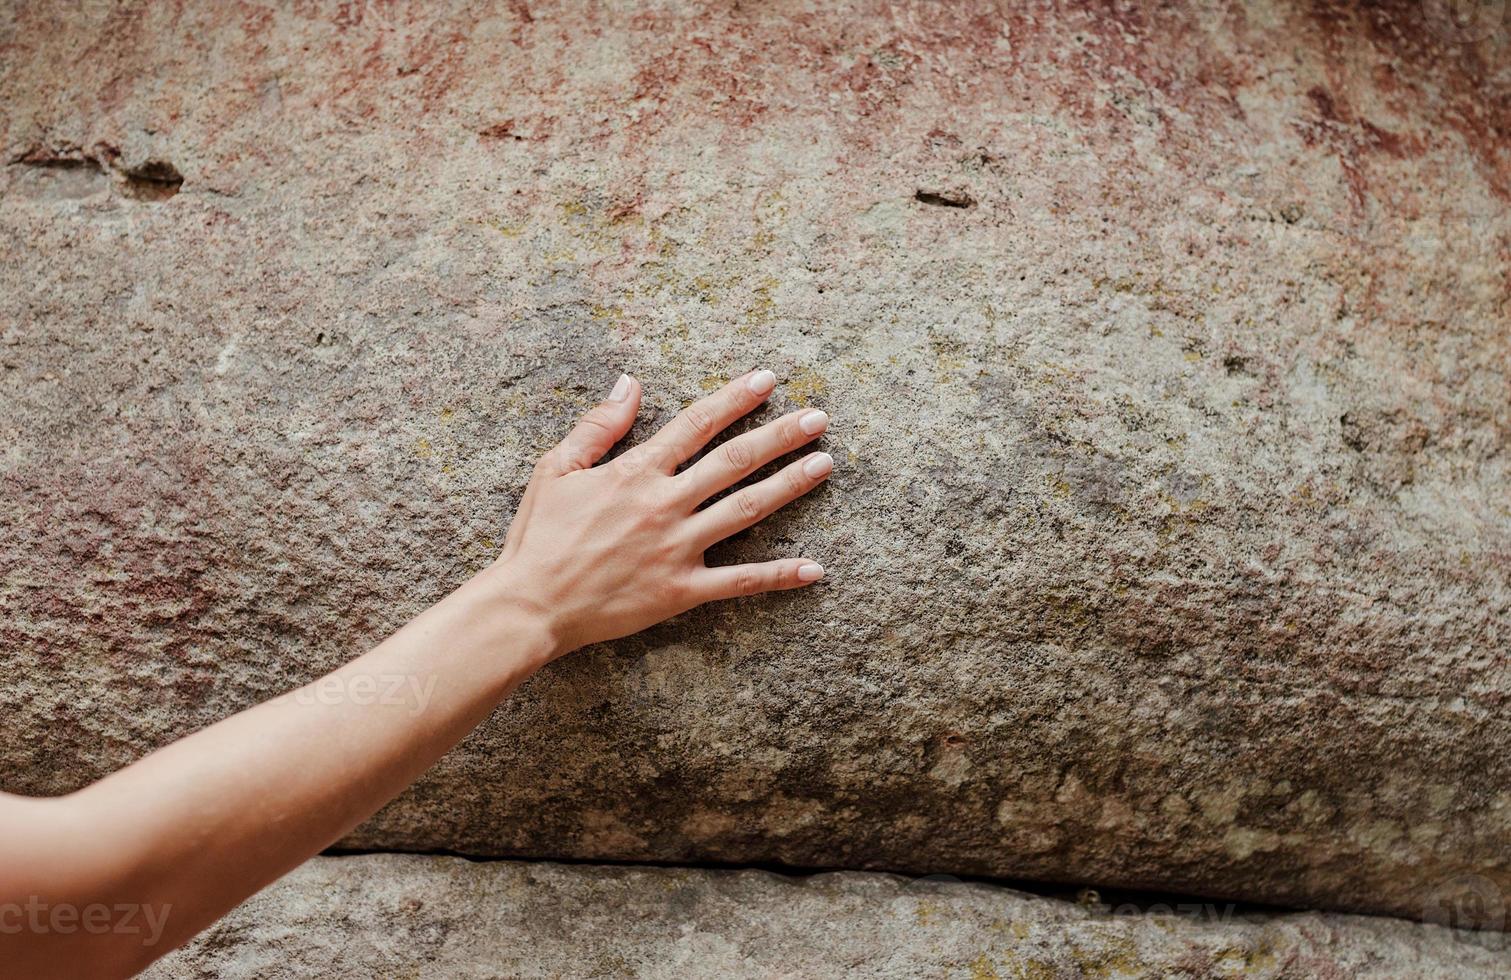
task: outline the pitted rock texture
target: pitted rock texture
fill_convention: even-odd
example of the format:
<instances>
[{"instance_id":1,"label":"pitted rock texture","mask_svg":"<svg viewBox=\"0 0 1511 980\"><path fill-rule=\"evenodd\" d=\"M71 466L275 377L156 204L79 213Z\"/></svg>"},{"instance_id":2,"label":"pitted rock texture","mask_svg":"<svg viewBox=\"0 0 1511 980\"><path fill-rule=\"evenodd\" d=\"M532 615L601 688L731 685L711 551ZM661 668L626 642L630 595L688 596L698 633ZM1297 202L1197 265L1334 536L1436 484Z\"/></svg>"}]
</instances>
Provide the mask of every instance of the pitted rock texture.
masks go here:
<instances>
[{"instance_id":1,"label":"pitted rock texture","mask_svg":"<svg viewBox=\"0 0 1511 980\"><path fill-rule=\"evenodd\" d=\"M831 570L820 588L716 606L554 664L347 845L492 855L781 864L1013 876L1418 916L1504 908L1511 893L1511 505L1508 501L1511 27L1443 20L1443 4L1036 5L953 3L30 4L0 6L0 569L0 785L37 794L71 790L213 720L309 680L368 647L493 558L536 455L629 369L650 392L638 438L728 375L767 365L783 377L772 409L824 406L838 465L830 484L709 559L807 554Z\"/></svg>"},{"instance_id":2,"label":"pitted rock texture","mask_svg":"<svg viewBox=\"0 0 1511 980\"><path fill-rule=\"evenodd\" d=\"M411 977L415 978L552 977L729 978L1037 978L1080 977L1369 979L1504 977L1511 966L1504 933L1460 933L1442 927L1382 918L1316 913L1258 915L1220 906L1197 910L1070 902L984 885L851 872L792 878L765 873L508 862L477 863L442 857L378 855L314 860L148 971L147 978Z\"/></svg>"}]
</instances>

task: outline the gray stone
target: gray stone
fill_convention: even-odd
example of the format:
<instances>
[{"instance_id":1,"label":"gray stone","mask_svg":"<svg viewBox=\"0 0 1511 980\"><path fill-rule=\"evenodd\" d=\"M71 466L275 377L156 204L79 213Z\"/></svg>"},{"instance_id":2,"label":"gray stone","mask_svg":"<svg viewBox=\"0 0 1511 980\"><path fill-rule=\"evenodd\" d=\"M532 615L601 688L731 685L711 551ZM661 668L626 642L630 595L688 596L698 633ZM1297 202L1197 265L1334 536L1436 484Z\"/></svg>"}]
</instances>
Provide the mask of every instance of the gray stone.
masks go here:
<instances>
[{"instance_id":1,"label":"gray stone","mask_svg":"<svg viewBox=\"0 0 1511 980\"><path fill-rule=\"evenodd\" d=\"M1389 919L1318 913L1258 915L1223 906L1186 910L1063 901L985 885L850 872L791 878L761 872L504 862L477 863L442 857L377 855L316 859L251 901L145 975L160 980L321 977L510 978L601 977L680 978L1007 978L1147 977L1152 978L1444 978L1504 977L1511 967L1503 933L1462 934L1440 927Z\"/></svg>"},{"instance_id":2,"label":"gray stone","mask_svg":"<svg viewBox=\"0 0 1511 980\"><path fill-rule=\"evenodd\" d=\"M650 392L639 437L728 375L765 364L783 377L772 411L809 403L830 411L837 473L822 491L711 555L713 561L803 553L831 569L822 587L710 608L551 666L412 789L350 837L348 846L542 857L784 864L1023 877L1418 916L1473 914L1501 926L1511 885L1511 512L1508 508L1511 50L1505 25L1443 20L1443 3L1140 5L1096 12L974 2L294 5L34 4L0 3L0 714L0 786L32 793L66 792L225 715L320 675L378 640L493 558L534 457L627 368Z\"/></svg>"}]
</instances>

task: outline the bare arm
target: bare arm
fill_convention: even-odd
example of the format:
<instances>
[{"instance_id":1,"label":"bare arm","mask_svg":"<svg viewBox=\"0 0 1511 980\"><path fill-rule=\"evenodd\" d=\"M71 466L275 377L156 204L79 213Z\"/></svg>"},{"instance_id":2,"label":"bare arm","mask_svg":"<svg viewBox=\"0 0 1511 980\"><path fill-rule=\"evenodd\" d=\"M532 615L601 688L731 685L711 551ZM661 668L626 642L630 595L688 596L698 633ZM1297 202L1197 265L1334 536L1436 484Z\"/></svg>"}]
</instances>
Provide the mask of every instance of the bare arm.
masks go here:
<instances>
[{"instance_id":1,"label":"bare arm","mask_svg":"<svg viewBox=\"0 0 1511 980\"><path fill-rule=\"evenodd\" d=\"M311 685L226 719L65 798L38 800L0 794L0 976L129 975L193 936L243 900L337 840L410 784L540 666L575 648L635 632L707 601L807 584L823 575L819 565L796 558L725 568L704 567L703 550L810 490L827 476L833 461L817 452L701 510L700 504L768 462L817 438L828 421L821 411L796 412L736 438L679 473L677 469L723 429L764 401L775 381L769 372L754 372L691 406L648 441L606 464L594 465L629 430L639 406L641 386L627 377L536 468L498 561L371 651Z\"/></svg>"}]
</instances>

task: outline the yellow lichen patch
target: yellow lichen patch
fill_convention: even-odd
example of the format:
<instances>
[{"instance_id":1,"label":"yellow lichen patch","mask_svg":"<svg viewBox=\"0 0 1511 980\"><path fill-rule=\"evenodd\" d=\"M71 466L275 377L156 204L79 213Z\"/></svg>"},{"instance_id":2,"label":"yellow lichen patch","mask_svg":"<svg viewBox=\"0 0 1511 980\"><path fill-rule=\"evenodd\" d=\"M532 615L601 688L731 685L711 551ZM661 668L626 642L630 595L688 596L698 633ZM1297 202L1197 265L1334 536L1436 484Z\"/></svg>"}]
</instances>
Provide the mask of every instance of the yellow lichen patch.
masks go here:
<instances>
[{"instance_id":1,"label":"yellow lichen patch","mask_svg":"<svg viewBox=\"0 0 1511 980\"><path fill-rule=\"evenodd\" d=\"M772 191L759 201L754 215L758 226L751 240L752 247L757 250L765 250L776 240L776 234L770 229L772 225L780 226L786 221L789 210L781 191Z\"/></svg>"},{"instance_id":2,"label":"yellow lichen patch","mask_svg":"<svg viewBox=\"0 0 1511 980\"><path fill-rule=\"evenodd\" d=\"M429 458L433 453L432 445L427 438L421 437L414 442L414 452L420 459Z\"/></svg>"},{"instance_id":3,"label":"yellow lichen patch","mask_svg":"<svg viewBox=\"0 0 1511 980\"><path fill-rule=\"evenodd\" d=\"M1267 937L1261 937L1256 947L1246 953L1244 959L1248 972L1268 973L1276 968L1278 964L1277 956Z\"/></svg>"},{"instance_id":4,"label":"yellow lichen patch","mask_svg":"<svg viewBox=\"0 0 1511 980\"><path fill-rule=\"evenodd\" d=\"M1019 980L1054 980L1058 974L1053 964L1039 959L1031 959L1021 966L1018 972Z\"/></svg>"},{"instance_id":5,"label":"yellow lichen patch","mask_svg":"<svg viewBox=\"0 0 1511 980\"><path fill-rule=\"evenodd\" d=\"M1234 976L1252 975L1257 973L1263 975L1273 970L1277 963L1274 952L1266 939L1261 938L1257 946L1252 949L1245 946L1225 946L1213 952L1214 966L1220 969L1225 975Z\"/></svg>"},{"instance_id":6,"label":"yellow lichen patch","mask_svg":"<svg viewBox=\"0 0 1511 980\"><path fill-rule=\"evenodd\" d=\"M969 964L969 968L971 980L1000 980L999 975L994 968L988 955L983 953Z\"/></svg>"},{"instance_id":7,"label":"yellow lichen patch","mask_svg":"<svg viewBox=\"0 0 1511 980\"><path fill-rule=\"evenodd\" d=\"M498 217L485 217L487 218L470 219L469 223L484 226L508 238L516 238L523 234L527 226L523 223L509 223Z\"/></svg>"},{"instance_id":8,"label":"yellow lichen patch","mask_svg":"<svg viewBox=\"0 0 1511 980\"><path fill-rule=\"evenodd\" d=\"M751 304L746 311L747 325L756 326L769 322L774 316L775 303L771 291L780 283L775 277L766 277L753 291L753 296Z\"/></svg>"},{"instance_id":9,"label":"yellow lichen patch","mask_svg":"<svg viewBox=\"0 0 1511 980\"><path fill-rule=\"evenodd\" d=\"M1106 947L1094 950L1072 945L1070 952L1083 977L1108 977L1116 975L1140 975L1143 971L1136 957L1136 947L1131 940L1120 937L1108 937Z\"/></svg>"},{"instance_id":10,"label":"yellow lichen patch","mask_svg":"<svg viewBox=\"0 0 1511 980\"><path fill-rule=\"evenodd\" d=\"M812 404L813 400L827 392L827 383L825 379L810 368L802 368L789 377L783 387L787 394L801 405L806 406Z\"/></svg>"},{"instance_id":11,"label":"yellow lichen patch","mask_svg":"<svg viewBox=\"0 0 1511 980\"><path fill-rule=\"evenodd\" d=\"M672 362L676 362L689 343L690 333L686 320L679 319L659 341L658 348L663 358Z\"/></svg>"},{"instance_id":12,"label":"yellow lichen patch","mask_svg":"<svg viewBox=\"0 0 1511 980\"><path fill-rule=\"evenodd\" d=\"M862 361L850 361L844 363L844 367L852 373L858 381L867 382L872 381L876 376L874 366L868 362Z\"/></svg>"},{"instance_id":13,"label":"yellow lichen patch","mask_svg":"<svg viewBox=\"0 0 1511 980\"><path fill-rule=\"evenodd\" d=\"M703 302L709 305L717 305L719 298L719 285L713 277L708 275L699 275L693 279L692 286L696 296Z\"/></svg>"}]
</instances>

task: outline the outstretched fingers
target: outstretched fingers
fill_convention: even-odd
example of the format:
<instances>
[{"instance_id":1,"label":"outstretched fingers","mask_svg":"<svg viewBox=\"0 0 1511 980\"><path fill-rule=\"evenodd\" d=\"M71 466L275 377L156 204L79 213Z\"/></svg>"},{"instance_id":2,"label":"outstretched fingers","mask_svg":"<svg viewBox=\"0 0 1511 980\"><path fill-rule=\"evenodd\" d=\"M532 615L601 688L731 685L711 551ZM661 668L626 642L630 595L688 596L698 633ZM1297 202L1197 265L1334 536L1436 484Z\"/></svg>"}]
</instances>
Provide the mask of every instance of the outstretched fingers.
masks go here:
<instances>
[{"instance_id":1,"label":"outstretched fingers","mask_svg":"<svg viewBox=\"0 0 1511 980\"><path fill-rule=\"evenodd\" d=\"M826 452L815 452L789 465L766 479L743 488L694 514L690 520L694 539L705 548L758 522L792 501L804 495L825 480L832 471L833 458Z\"/></svg>"},{"instance_id":2,"label":"outstretched fingers","mask_svg":"<svg viewBox=\"0 0 1511 980\"><path fill-rule=\"evenodd\" d=\"M819 437L828 428L829 416L818 408L797 411L729 440L694 464L677 477L696 500L701 501L733 485L771 461Z\"/></svg>"},{"instance_id":3,"label":"outstretched fingers","mask_svg":"<svg viewBox=\"0 0 1511 980\"><path fill-rule=\"evenodd\" d=\"M764 592L796 588L811 584L824 577L824 569L819 564L805 559L780 559L768 562L705 568L694 574L693 587L701 602L752 595Z\"/></svg>"},{"instance_id":4,"label":"outstretched fingers","mask_svg":"<svg viewBox=\"0 0 1511 980\"><path fill-rule=\"evenodd\" d=\"M583 416L561 443L542 459L542 465L559 474L590 468L616 443L625 436L633 425L640 404L641 388L639 382L627 374L622 374L606 399Z\"/></svg>"},{"instance_id":5,"label":"outstretched fingers","mask_svg":"<svg viewBox=\"0 0 1511 980\"><path fill-rule=\"evenodd\" d=\"M633 452L655 460L654 466L669 474L694 455L723 430L758 406L771 394L776 380L774 373L768 370L758 370L736 378L717 391L690 404L658 432Z\"/></svg>"}]
</instances>

